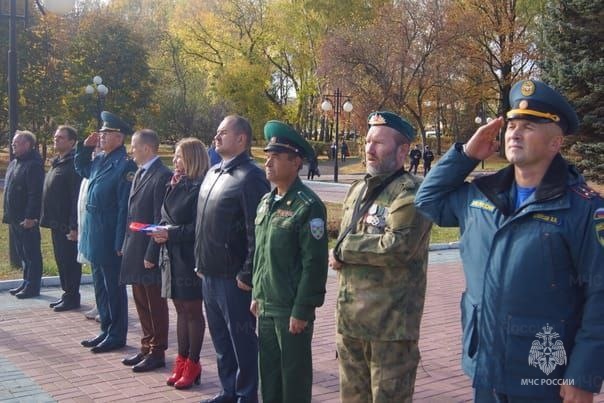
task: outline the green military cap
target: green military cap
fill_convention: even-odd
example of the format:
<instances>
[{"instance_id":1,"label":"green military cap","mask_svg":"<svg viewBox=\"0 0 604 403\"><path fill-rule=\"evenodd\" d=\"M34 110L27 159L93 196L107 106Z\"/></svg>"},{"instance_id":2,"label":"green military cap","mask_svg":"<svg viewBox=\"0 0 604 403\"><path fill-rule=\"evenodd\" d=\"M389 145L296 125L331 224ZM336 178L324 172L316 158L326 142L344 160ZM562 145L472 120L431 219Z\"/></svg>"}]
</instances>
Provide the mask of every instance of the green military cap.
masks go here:
<instances>
[{"instance_id":1,"label":"green military cap","mask_svg":"<svg viewBox=\"0 0 604 403\"><path fill-rule=\"evenodd\" d=\"M525 80L516 83L512 88L509 95L511 110L507 112L506 116L508 120L517 119L524 119L533 121L537 123L557 123L562 129L565 134L572 134L576 132L578 128L579 122L578 116L573 108L561 94L543 82L534 80Z\"/></svg>"},{"instance_id":2,"label":"green military cap","mask_svg":"<svg viewBox=\"0 0 604 403\"><path fill-rule=\"evenodd\" d=\"M301 157L310 160L314 155L314 151L310 145L294 128L287 124L276 120L271 120L266 123L264 129L264 135L268 143L264 150L265 151L280 152L293 152Z\"/></svg>"},{"instance_id":3,"label":"green military cap","mask_svg":"<svg viewBox=\"0 0 604 403\"><path fill-rule=\"evenodd\" d=\"M103 125L99 131L102 132L108 131L117 132L123 133L125 135L132 134L132 129L129 125L116 115L112 113L104 110L101 114L101 118L103 122Z\"/></svg>"},{"instance_id":4,"label":"green military cap","mask_svg":"<svg viewBox=\"0 0 604 403\"><path fill-rule=\"evenodd\" d=\"M400 134L406 137L409 141L413 141L416 135L415 129L413 127L410 123L395 113L387 111L377 111L369 114L368 119L368 127L377 126L386 126L396 130Z\"/></svg>"}]
</instances>

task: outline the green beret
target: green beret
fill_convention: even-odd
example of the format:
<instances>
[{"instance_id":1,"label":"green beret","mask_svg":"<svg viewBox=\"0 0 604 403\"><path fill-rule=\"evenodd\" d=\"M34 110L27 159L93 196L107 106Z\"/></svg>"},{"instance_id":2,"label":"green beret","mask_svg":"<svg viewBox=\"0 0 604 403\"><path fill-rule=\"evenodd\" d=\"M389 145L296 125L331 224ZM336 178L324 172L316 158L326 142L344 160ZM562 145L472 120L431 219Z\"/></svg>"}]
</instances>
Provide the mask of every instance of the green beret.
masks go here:
<instances>
[{"instance_id":1,"label":"green beret","mask_svg":"<svg viewBox=\"0 0 604 403\"><path fill-rule=\"evenodd\" d=\"M310 160L314 155L314 151L310 145L294 128L287 124L276 120L271 120L266 123L264 127L264 136L268 143L264 150L264 151L281 152L292 152L299 155L301 157Z\"/></svg>"},{"instance_id":2,"label":"green beret","mask_svg":"<svg viewBox=\"0 0 604 403\"><path fill-rule=\"evenodd\" d=\"M546 84L540 81L532 80L526 80L515 83L510 91L509 98L511 109L506 116L508 120L517 119L524 119L533 121L537 123L557 123L562 129L565 134L572 134L577 131L579 124L579 119L574 109L562 95Z\"/></svg>"},{"instance_id":3,"label":"green beret","mask_svg":"<svg viewBox=\"0 0 604 403\"><path fill-rule=\"evenodd\" d=\"M395 130L400 134L406 137L409 141L413 141L416 135L415 130L410 123L398 115L394 113L387 111L376 111L369 114L368 119L368 127L377 126L386 126L391 128Z\"/></svg>"},{"instance_id":4,"label":"green beret","mask_svg":"<svg viewBox=\"0 0 604 403\"><path fill-rule=\"evenodd\" d=\"M123 133L125 135L132 134L132 129L129 125L116 115L112 113L104 110L101 114L101 118L103 122L103 125L99 131L102 132L108 131L117 132Z\"/></svg>"}]
</instances>

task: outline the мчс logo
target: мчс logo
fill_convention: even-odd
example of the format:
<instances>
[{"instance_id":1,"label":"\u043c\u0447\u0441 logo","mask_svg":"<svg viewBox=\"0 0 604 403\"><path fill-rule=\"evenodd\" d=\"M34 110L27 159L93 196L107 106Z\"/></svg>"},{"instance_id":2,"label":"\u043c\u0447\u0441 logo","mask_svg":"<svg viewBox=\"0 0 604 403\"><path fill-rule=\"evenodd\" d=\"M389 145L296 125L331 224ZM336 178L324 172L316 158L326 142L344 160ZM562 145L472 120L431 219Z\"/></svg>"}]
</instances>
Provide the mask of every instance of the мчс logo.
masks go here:
<instances>
[{"instance_id":1,"label":"\u043c\u0447\u0441 logo","mask_svg":"<svg viewBox=\"0 0 604 403\"><path fill-rule=\"evenodd\" d=\"M541 339L541 341L537 340L533 340L530 350L528 360L529 366L539 367L547 376L559 365L565 365L567 361L566 353L563 344L562 340L554 340L561 336L547 323L546 326L542 328L544 332L538 332L536 335L537 339Z\"/></svg>"}]
</instances>

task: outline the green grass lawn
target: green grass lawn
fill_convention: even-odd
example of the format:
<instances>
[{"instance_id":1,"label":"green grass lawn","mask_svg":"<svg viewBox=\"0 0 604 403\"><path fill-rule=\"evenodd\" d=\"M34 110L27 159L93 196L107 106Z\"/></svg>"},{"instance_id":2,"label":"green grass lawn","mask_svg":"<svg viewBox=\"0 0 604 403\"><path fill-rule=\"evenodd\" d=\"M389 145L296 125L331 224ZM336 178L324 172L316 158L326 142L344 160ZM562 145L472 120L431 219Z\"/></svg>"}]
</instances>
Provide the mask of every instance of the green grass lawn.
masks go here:
<instances>
[{"instance_id":1,"label":"green grass lawn","mask_svg":"<svg viewBox=\"0 0 604 403\"><path fill-rule=\"evenodd\" d=\"M16 268L10 265L8 241L8 225L3 223L0 227L0 280L17 279L22 278L22 272L20 268ZM58 275L58 270L55 262L52 245L50 230L46 228L41 228L41 245L43 261L43 276L54 276ZM0 189L0 216L3 212L3 191ZM84 266L83 273L90 274L90 266Z\"/></svg>"}]
</instances>

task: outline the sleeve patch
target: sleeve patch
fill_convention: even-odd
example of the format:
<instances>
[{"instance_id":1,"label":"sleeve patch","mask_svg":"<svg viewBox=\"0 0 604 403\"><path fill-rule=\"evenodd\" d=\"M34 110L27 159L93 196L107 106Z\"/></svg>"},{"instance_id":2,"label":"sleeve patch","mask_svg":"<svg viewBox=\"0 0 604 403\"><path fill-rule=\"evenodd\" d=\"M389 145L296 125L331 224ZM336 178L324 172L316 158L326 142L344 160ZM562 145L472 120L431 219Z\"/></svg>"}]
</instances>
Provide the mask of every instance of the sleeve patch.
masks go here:
<instances>
[{"instance_id":1,"label":"sleeve patch","mask_svg":"<svg viewBox=\"0 0 604 403\"><path fill-rule=\"evenodd\" d=\"M317 240L319 240L323 238L325 231L325 224L323 219L319 218L315 218L309 221L309 223L312 236Z\"/></svg>"}]
</instances>

